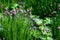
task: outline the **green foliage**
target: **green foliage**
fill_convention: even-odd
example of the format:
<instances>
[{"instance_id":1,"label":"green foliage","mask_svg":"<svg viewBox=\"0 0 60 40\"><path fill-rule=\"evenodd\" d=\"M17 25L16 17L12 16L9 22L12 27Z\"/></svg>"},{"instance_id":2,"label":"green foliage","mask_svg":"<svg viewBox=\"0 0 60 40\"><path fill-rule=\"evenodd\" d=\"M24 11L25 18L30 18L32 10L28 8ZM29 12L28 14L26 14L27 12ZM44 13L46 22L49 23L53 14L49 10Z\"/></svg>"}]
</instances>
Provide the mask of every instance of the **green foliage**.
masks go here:
<instances>
[{"instance_id":1,"label":"green foliage","mask_svg":"<svg viewBox=\"0 0 60 40\"><path fill-rule=\"evenodd\" d=\"M29 30L31 26L30 21L31 19L30 20L29 17L24 15L24 11L23 11L23 8L22 11L19 10L22 13L16 12L16 8L18 6L18 4L16 5L16 4L13 4L13 6L11 6L11 9L13 7L13 9L12 10L9 10L9 7L6 8L4 13L0 15L1 18L0 18L0 23L2 26L0 27L0 31L2 31L2 32L0 32L0 33L2 33L0 37L2 36L2 38L1 39L3 39L4 36L5 40L30 40L31 39L30 37L31 37L31 35L29 35L30 34L30 31ZM10 13L10 11L13 11ZM17 13L15 14L15 13ZM3 15L3 14L5 14ZM3 27L1 28L1 27ZM3 30L2 29L3 28ZM20 8L21 9L21 8ZM23 11L23 12L22 11Z\"/></svg>"},{"instance_id":2,"label":"green foliage","mask_svg":"<svg viewBox=\"0 0 60 40\"><path fill-rule=\"evenodd\" d=\"M58 30L58 27L60 27L60 15L59 17L60 13L60 1L58 0L0 0L0 6L1 4L0 9L1 7L0 12L0 25L1 23L0 28L0 34L1 32L0 37L3 37L7 40L38 40L36 39L41 40L39 39L44 40L54 40L52 39L57 40L59 40L60 38L60 30ZM34 21L32 24L34 24L35 27L37 24L37 28L38 29L34 30L35 29L29 30L31 26L30 22L31 20L29 19L33 19L34 18L33 22ZM12 14L12 12L10 15L10 11L12 11L12 10L16 12L16 14ZM46 28L50 30L50 31L48 34L45 30ZM23 5L17 4L15 3L21 3L19 2L24 2ZM3 16L3 12L4 13L6 12L6 15L4 14L5 16ZM7 12L6 9L6 8L8 8ZM15 11L19 10L18 11L18 12ZM46 24L45 26L43 25ZM42 33L43 31L43 35ZM22 12L19 12L20 11ZM34 15L31 15L32 14ZM40 16L37 16L38 15Z\"/></svg>"},{"instance_id":3,"label":"green foliage","mask_svg":"<svg viewBox=\"0 0 60 40\"><path fill-rule=\"evenodd\" d=\"M37 39L37 38L40 38L41 40L50 40L50 39L53 40L52 36L54 35L52 34L52 27L50 25L52 25L52 20L50 18L47 18L43 20L43 19L35 18L34 22L36 23L37 25L40 25L36 27L34 27L31 29L31 35L33 35L33 37L35 37ZM49 24L51 24L49 25ZM49 39L49 38L51 38ZM34 15L33 15L34 16Z\"/></svg>"},{"instance_id":4,"label":"green foliage","mask_svg":"<svg viewBox=\"0 0 60 40\"><path fill-rule=\"evenodd\" d=\"M30 37L29 39L30 35L29 36L30 31L29 33L30 23L30 19L22 15L21 14L18 18L14 17L11 18L7 17L2 18L2 22L0 23L3 25L4 31L3 29L4 37L7 39L5 40L29 40L30 39ZM28 39L26 38L29 38Z\"/></svg>"}]
</instances>

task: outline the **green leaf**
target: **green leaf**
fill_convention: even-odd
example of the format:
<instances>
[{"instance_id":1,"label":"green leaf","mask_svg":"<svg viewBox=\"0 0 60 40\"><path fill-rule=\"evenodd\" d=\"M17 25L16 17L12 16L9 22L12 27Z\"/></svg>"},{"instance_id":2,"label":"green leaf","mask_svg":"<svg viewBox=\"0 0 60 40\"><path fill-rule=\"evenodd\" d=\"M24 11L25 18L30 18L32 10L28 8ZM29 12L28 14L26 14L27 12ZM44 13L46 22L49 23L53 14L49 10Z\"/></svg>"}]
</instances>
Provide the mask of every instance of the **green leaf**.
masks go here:
<instances>
[{"instance_id":1,"label":"green leaf","mask_svg":"<svg viewBox=\"0 0 60 40\"><path fill-rule=\"evenodd\" d=\"M12 3L11 8L15 8L19 5L17 4L13 4Z\"/></svg>"},{"instance_id":2,"label":"green leaf","mask_svg":"<svg viewBox=\"0 0 60 40\"><path fill-rule=\"evenodd\" d=\"M47 40L53 40L53 38L51 37L47 37Z\"/></svg>"},{"instance_id":3,"label":"green leaf","mask_svg":"<svg viewBox=\"0 0 60 40\"><path fill-rule=\"evenodd\" d=\"M40 30L44 30L44 26L43 25L39 27Z\"/></svg>"},{"instance_id":4,"label":"green leaf","mask_svg":"<svg viewBox=\"0 0 60 40\"><path fill-rule=\"evenodd\" d=\"M41 19L37 19L35 20L36 24L41 25L43 24L43 20Z\"/></svg>"},{"instance_id":5,"label":"green leaf","mask_svg":"<svg viewBox=\"0 0 60 40\"><path fill-rule=\"evenodd\" d=\"M34 37L39 38L40 38L41 34L38 30L35 30L33 34Z\"/></svg>"},{"instance_id":6,"label":"green leaf","mask_svg":"<svg viewBox=\"0 0 60 40\"><path fill-rule=\"evenodd\" d=\"M49 18L47 18L44 20L46 24L51 24L52 22L53 21Z\"/></svg>"}]
</instances>

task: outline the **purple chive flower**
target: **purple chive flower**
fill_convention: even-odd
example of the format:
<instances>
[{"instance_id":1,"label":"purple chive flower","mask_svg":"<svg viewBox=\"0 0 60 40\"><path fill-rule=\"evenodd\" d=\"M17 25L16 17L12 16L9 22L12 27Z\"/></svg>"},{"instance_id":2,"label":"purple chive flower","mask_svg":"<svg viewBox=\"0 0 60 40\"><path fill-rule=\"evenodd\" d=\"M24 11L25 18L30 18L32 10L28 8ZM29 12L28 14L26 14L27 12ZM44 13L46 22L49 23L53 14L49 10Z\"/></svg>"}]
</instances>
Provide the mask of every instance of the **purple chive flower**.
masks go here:
<instances>
[{"instance_id":1,"label":"purple chive flower","mask_svg":"<svg viewBox=\"0 0 60 40\"><path fill-rule=\"evenodd\" d=\"M16 15L16 12L13 10L10 12L14 15Z\"/></svg>"},{"instance_id":2,"label":"purple chive flower","mask_svg":"<svg viewBox=\"0 0 60 40\"><path fill-rule=\"evenodd\" d=\"M33 27L35 31L37 28L36 26Z\"/></svg>"},{"instance_id":3,"label":"purple chive flower","mask_svg":"<svg viewBox=\"0 0 60 40\"><path fill-rule=\"evenodd\" d=\"M23 2L20 2L20 5L23 5Z\"/></svg>"},{"instance_id":4,"label":"purple chive flower","mask_svg":"<svg viewBox=\"0 0 60 40\"><path fill-rule=\"evenodd\" d=\"M45 28L46 33L47 32L49 32L51 31L47 28Z\"/></svg>"},{"instance_id":5,"label":"purple chive flower","mask_svg":"<svg viewBox=\"0 0 60 40\"><path fill-rule=\"evenodd\" d=\"M59 25L58 30L60 30L60 26Z\"/></svg>"}]
</instances>

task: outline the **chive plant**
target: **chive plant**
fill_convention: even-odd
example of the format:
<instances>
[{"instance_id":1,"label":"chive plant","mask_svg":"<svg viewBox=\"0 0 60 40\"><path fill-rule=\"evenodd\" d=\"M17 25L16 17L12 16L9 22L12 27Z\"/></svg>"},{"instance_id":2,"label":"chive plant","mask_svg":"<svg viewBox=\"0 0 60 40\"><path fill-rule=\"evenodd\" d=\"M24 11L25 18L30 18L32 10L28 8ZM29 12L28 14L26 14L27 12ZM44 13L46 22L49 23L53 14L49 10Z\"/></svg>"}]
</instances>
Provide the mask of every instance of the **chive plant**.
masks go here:
<instances>
[{"instance_id":1,"label":"chive plant","mask_svg":"<svg viewBox=\"0 0 60 40\"><path fill-rule=\"evenodd\" d=\"M26 0L18 0L21 1L19 6L19 4L15 4L13 5L13 3L15 3L16 2L19 3L18 1L15 0L8 0L8 1L5 1L5 0L2 1L2 0L0 0L1 3L0 4L2 5L3 4L3 5L0 10L2 11L2 14L4 12L4 8L8 4L9 10L6 11L5 13L7 14L4 14L5 16L0 21L2 26L3 25L4 31L3 31L3 34L4 34L3 38L5 38L6 40L37 40L38 39L38 40L41 40L42 39L43 40L44 39L44 37L46 37L46 40L49 40L47 38L49 38L48 35L43 36L43 38L41 37L42 35L39 35L42 34L42 32L41 29L43 29L44 32L43 32L43 35L45 33L46 34L46 30L48 30L48 28L47 29L45 29L45 26L43 26L44 23L46 24L47 23L49 26L52 26L50 28L53 28L49 30L52 30L51 34L52 33L52 36L50 34L51 38L53 38L54 40L59 40L60 37L59 35L60 35L60 19L59 18L60 18L60 16L59 16L60 14L59 14L60 12L59 11L60 11L60 3L59 3L60 1L59 0L28 0L26 1ZM33 29L29 31L28 32L29 28L31 26L30 24L30 21L31 21L30 18L33 20L33 24L34 26L32 26ZM51 23L51 25L48 23L48 21L46 23L47 17L48 19L50 18L53 22ZM35 18L33 15L35 15L36 16L36 15L39 15L39 17L37 16L38 19ZM31 18L31 15L28 15L32 13L33 14L32 17L34 17L33 19ZM42 18L43 21L43 23L40 22L41 20L40 18ZM30 16L30 18L25 16ZM21 7L21 8L17 8L17 7ZM30 10L32 6L32 10ZM11 7L11 4L12 4L12 7ZM24 3L22 3L23 1ZM32 12L29 12L32 11ZM25 4L23 5L23 4ZM25 5L25 7L24 6ZM29 8L27 9L27 8ZM23 12L23 11L25 11ZM42 23L40 24L40 23ZM43 27L41 28L41 27ZM39 34L39 33L41 33ZM31 36L32 35L32 37ZM17 5L18 5L18 6ZM21 5L21 6L20 6ZM17 6L17 7L16 7ZM24 7L24 8L23 8ZM23 10L22 9L23 9ZM25 10L24 9L25 9ZM7 13L6 12L7 12ZM45 19L46 19L46 20ZM29 24L28 24L29 23ZM36 27L37 26L37 27ZM40 29L39 29L40 28ZM41 32L40 32L41 31ZM48 33L47 33L48 34ZM30 34L30 35L29 35ZM37 35L38 34L38 35ZM31 38L32 38L32 39Z\"/></svg>"},{"instance_id":2,"label":"chive plant","mask_svg":"<svg viewBox=\"0 0 60 40\"><path fill-rule=\"evenodd\" d=\"M27 14L27 16L25 15L24 14L24 9L19 8L17 12L16 13L16 9L14 8L16 8L15 3L12 8L13 9L9 11L7 6L7 8L6 8L3 16L0 22L3 27L3 35L2 39L9 40L30 40L31 39L31 35L29 35L30 33L29 28L30 30L31 25L30 24L30 20ZM21 9L21 10L20 11L20 9Z\"/></svg>"}]
</instances>

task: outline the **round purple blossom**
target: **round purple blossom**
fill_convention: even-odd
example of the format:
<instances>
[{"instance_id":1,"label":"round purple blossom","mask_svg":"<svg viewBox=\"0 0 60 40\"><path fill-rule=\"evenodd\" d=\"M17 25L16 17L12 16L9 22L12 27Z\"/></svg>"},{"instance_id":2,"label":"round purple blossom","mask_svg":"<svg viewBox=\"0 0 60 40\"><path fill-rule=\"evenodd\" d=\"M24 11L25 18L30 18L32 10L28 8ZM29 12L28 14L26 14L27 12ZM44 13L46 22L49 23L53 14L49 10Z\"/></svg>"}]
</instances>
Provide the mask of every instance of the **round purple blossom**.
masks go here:
<instances>
[{"instance_id":1,"label":"round purple blossom","mask_svg":"<svg viewBox=\"0 0 60 40\"><path fill-rule=\"evenodd\" d=\"M35 31L37 28L36 26L33 27Z\"/></svg>"},{"instance_id":2,"label":"round purple blossom","mask_svg":"<svg viewBox=\"0 0 60 40\"><path fill-rule=\"evenodd\" d=\"M20 5L23 5L23 2L20 2Z\"/></svg>"},{"instance_id":3,"label":"round purple blossom","mask_svg":"<svg viewBox=\"0 0 60 40\"><path fill-rule=\"evenodd\" d=\"M13 10L10 12L14 15L16 15L16 12Z\"/></svg>"},{"instance_id":4,"label":"round purple blossom","mask_svg":"<svg viewBox=\"0 0 60 40\"><path fill-rule=\"evenodd\" d=\"M46 33L47 32L49 32L51 31L47 28L45 28Z\"/></svg>"}]
</instances>

